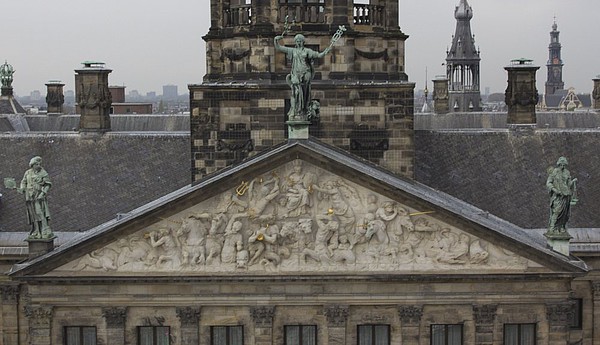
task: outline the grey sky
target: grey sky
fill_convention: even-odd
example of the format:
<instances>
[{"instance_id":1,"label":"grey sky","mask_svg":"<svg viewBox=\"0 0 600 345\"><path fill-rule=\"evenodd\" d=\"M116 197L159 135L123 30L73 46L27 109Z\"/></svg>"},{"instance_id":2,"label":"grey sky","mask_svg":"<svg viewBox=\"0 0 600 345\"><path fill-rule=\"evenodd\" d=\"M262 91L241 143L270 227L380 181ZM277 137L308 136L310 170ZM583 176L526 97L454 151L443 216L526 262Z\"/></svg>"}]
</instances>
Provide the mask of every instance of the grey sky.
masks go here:
<instances>
[{"instance_id":1,"label":"grey sky","mask_svg":"<svg viewBox=\"0 0 600 345\"><path fill-rule=\"evenodd\" d=\"M180 93L186 92L187 84L200 83L205 72L205 46L201 37L207 33L209 25L209 0L104 0L100 1L80 0L7 0L2 3L3 18L0 22L3 42L0 57L13 65L16 71L13 85L18 95L27 95L32 90L37 89L45 93L45 83L52 79L62 80L68 89L73 89L74 72L84 60L104 61L113 71L110 76L110 84L127 86L127 90L154 91L162 94L162 84L178 84ZM600 0L468 0L474 11L472 29L481 50L482 88L490 87L492 92L503 92L506 86L506 72L502 69L513 58L528 57L541 67L537 75L539 92L543 92L543 84L546 78L546 61L548 56L549 32L556 15L563 51L565 87L573 86L580 92L592 92L592 78L600 73L600 44L595 43L600 29ZM406 43L406 69L410 80L417 83L417 90L424 87L426 66L429 81L437 74L444 74L445 52L455 28L454 9L459 0L400 0L400 27L410 37Z\"/></svg>"}]
</instances>

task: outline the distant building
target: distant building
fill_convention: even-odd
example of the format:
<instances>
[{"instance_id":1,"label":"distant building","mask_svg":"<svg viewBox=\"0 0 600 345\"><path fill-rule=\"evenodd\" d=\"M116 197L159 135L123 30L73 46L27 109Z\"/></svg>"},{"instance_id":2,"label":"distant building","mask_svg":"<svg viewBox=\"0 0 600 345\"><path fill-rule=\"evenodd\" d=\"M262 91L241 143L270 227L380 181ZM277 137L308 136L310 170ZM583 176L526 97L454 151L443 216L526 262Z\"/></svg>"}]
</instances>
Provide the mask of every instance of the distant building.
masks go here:
<instances>
[{"instance_id":1,"label":"distant building","mask_svg":"<svg viewBox=\"0 0 600 345\"><path fill-rule=\"evenodd\" d=\"M147 92L146 94L146 98L156 98L156 92L152 91L151 92Z\"/></svg>"},{"instance_id":2,"label":"distant building","mask_svg":"<svg viewBox=\"0 0 600 345\"><path fill-rule=\"evenodd\" d=\"M462 112L481 111L480 78L480 52L475 46L475 39L471 32L470 21L474 15L471 7L466 0L460 0L459 4L455 9L455 17L457 21L456 29L451 48L447 53L446 63L448 84L449 90L448 94L449 106L451 112Z\"/></svg>"},{"instance_id":3,"label":"distant building","mask_svg":"<svg viewBox=\"0 0 600 345\"><path fill-rule=\"evenodd\" d=\"M30 93L30 100L34 102L40 101L42 100L42 96L40 91L39 90L35 90Z\"/></svg>"},{"instance_id":4,"label":"distant building","mask_svg":"<svg viewBox=\"0 0 600 345\"><path fill-rule=\"evenodd\" d=\"M174 99L178 97L178 87L175 85L164 85L163 88L163 98L168 99Z\"/></svg>"},{"instance_id":5,"label":"distant building","mask_svg":"<svg viewBox=\"0 0 600 345\"><path fill-rule=\"evenodd\" d=\"M564 83L562 77L562 73L563 63L561 57L561 45L559 41L559 32L555 21L550 32L551 41L549 45L549 58L547 64L547 80L545 84L545 95L551 95L555 94L557 90L564 90Z\"/></svg>"}]
</instances>

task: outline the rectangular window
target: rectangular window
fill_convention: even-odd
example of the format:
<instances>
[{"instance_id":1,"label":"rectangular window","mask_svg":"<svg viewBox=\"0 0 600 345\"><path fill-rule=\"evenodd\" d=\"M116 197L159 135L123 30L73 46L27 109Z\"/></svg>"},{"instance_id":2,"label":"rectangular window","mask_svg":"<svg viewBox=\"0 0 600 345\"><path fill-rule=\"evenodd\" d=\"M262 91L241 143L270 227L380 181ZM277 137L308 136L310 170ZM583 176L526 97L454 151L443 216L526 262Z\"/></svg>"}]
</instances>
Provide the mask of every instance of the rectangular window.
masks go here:
<instances>
[{"instance_id":1,"label":"rectangular window","mask_svg":"<svg viewBox=\"0 0 600 345\"><path fill-rule=\"evenodd\" d=\"M170 327L166 326L138 326L138 345L170 345Z\"/></svg>"},{"instance_id":2,"label":"rectangular window","mask_svg":"<svg viewBox=\"0 0 600 345\"><path fill-rule=\"evenodd\" d=\"M96 345L96 327L90 326L65 326L64 329L64 345Z\"/></svg>"},{"instance_id":3,"label":"rectangular window","mask_svg":"<svg viewBox=\"0 0 600 345\"><path fill-rule=\"evenodd\" d=\"M463 340L462 335L463 328L462 324L431 324L431 345L462 345Z\"/></svg>"},{"instance_id":4,"label":"rectangular window","mask_svg":"<svg viewBox=\"0 0 600 345\"><path fill-rule=\"evenodd\" d=\"M358 345L390 345L390 329L389 325L373 324L367 325L358 325L357 329L358 333Z\"/></svg>"},{"instance_id":5,"label":"rectangular window","mask_svg":"<svg viewBox=\"0 0 600 345\"><path fill-rule=\"evenodd\" d=\"M287 325L284 327L285 337L285 345L316 345L316 333L317 329L316 325Z\"/></svg>"},{"instance_id":6,"label":"rectangular window","mask_svg":"<svg viewBox=\"0 0 600 345\"><path fill-rule=\"evenodd\" d=\"M536 341L536 324L504 324L504 345L535 345Z\"/></svg>"},{"instance_id":7,"label":"rectangular window","mask_svg":"<svg viewBox=\"0 0 600 345\"><path fill-rule=\"evenodd\" d=\"M243 326L211 326L211 345L243 345Z\"/></svg>"},{"instance_id":8,"label":"rectangular window","mask_svg":"<svg viewBox=\"0 0 600 345\"><path fill-rule=\"evenodd\" d=\"M583 299L579 298L577 299L573 299L574 304L573 311L574 314L572 320L570 327L571 329L575 329L579 330L582 329L583 307Z\"/></svg>"}]
</instances>

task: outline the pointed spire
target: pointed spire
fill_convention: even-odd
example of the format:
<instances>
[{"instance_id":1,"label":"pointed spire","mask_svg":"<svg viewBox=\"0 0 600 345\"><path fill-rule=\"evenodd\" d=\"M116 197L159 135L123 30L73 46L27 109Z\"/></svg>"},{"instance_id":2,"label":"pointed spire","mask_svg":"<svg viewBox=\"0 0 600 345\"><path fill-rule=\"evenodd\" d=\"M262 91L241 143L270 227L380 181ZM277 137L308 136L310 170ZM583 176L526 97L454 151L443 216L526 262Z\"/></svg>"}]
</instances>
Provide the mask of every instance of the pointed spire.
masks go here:
<instances>
[{"instance_id":1,"label":"pointed spire","mask_svg":"<svg viewBox=\"0 0 600 345\"><path fill-rule=\"evenodd\" d=\"M455 18L459 20L461 19L465 19L470 20L473 16L472 8L471 7L467 2L467 0L460 0L460 2L458 6L456 6L455 13Z\"/></svg>"}]
</instances>

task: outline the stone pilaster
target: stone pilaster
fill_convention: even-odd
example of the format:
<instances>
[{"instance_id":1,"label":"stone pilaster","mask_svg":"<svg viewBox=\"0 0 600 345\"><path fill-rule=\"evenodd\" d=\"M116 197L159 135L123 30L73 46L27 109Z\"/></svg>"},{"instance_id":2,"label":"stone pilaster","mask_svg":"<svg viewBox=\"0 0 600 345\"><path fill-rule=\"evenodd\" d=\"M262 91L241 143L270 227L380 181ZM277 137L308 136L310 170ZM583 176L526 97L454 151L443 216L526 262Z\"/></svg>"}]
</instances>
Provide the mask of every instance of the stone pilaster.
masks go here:
<instances>
[{"instance_id":1,"label":"stone pilaster","mask_svg":"<svg viewBox=\"0 0 600 345\"><path fill-rule=\"evenodd\" d=\"M553 345L565 344L568 342L569 328L574 315L573 305L572 301L566 301L564 302L548 304L546 306L546 314L549 325L548 344Z\"/></svg>"},{"instance_id":2,"label":"stone pilaster","mask_svg":"<svg viewBox=\"0 0 600 345\"><path fill-rule=\"evenodd\" d=\"M106 323L107 333L107 345L120 345L124 344L125 340L125 329L127 314L127 307L110 307L102 309L102 314L105 319Z\"/></svg>"},{"instance_id":3,"label":"stone pilaster","mask_svg":"<svg viewBox=\"0 0 600 345\"><path fill-rule=\"evenodd\" d=\"M252 307L250 310L250 314L255 324L255 345L271 345L273 341L272 331L272 327L273 319L275 312L275 306L261 306L259 307Z\"/></svg>"},{"instance_id":4,"label":"stone pilaster","mask_svg":"<svg viewBox=\"0 0 600 345\"><path fill-rule=\"evenodd\" d=\"M593 303L593 319L592 317L593 322L592 329L600 329L600 281L592 281ZM593 332L593 336L592 343L595 344L600 344L600 332Z\"/></svg>"},{"instance_id":5,"label":"stone pilaster","mask_svg":"<svg viewBox=\"0 0 600 345\"><path fill-rule=\"evenodd\" d=\"M497 309L497 305L488 304L486 305L473 305L473 313L475 324L475 343L483 345L493 344L493 338L494 322L496 314Z\"/></svg>"},{"instance_id":6,"label":"stone pilaster","mask_svg":"<svg viewBox=\"0 0 600 345\"><path fill-rule=\"evenodd\" d=\"M51 329L53 309L51 306L35 306L27 305L24 309L25 314L28 319L29 325L28 334L29 332L29 345L51 345Z\"/></svg>"},{"instance_id":7,"label":"stone pilaster","mask_svg":"<svg viewBox=\"0 0 600 345\"><path fill-rule=\"evenodd\" d=\"M181 326L181 335L180 333L181 344L199 344L199 323L201 310L200 307L179 307L175 309L177 315L180 320Z\"/></svg>"},{"instance_id":8,"label":"stone pilaster","mask_svg":"<svg viewBox=\"0 0 600 345\"><path fill-rule=\"evenodd\" d=\"M349 307L340 305L332 305L324 307L324 315L326 316L328 325L328 345L339 345L346 344L345 333L346 327L346 323L349 313Z\"/></svg>"},{"instance_id":9,"label":"stone pilaster","mask_svg":"<svg viewBox=\"0 0 600 345\"><path fill-rule=\"evenodd\" d=\"M0 286L0 290L2 294L2 304L1 308L2 314L2 338L3 344L18 344L18 310L19 286L14 284L10 285L4 285Z\"/></svg>"},{"instance_id":10,"label":"stone pilaster","mask_svg":"<svg viewBox=\"0 0 600 345\"><path fill-rule=\"evenodd\" d=\"M401 321L402 341L403 344L418 344L420 336L420 324L423 312L423 307L416 305L398 305L398 311L399 317Z\"/></svg>"}]
</instances>

